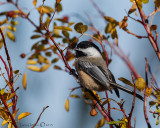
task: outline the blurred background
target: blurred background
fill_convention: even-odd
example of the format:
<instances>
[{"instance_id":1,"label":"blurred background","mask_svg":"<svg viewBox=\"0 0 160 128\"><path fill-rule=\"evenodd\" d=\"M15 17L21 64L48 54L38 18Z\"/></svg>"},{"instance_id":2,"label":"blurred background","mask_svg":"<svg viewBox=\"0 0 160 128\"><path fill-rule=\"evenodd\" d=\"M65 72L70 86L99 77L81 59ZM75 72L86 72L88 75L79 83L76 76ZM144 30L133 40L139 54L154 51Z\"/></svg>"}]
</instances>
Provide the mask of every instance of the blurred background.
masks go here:
<instances>
[{"instance_id":1,"label":"blurred background","mask_svg":"<svg viewBox=\"0 0 160 128\"><path fill-rule=\"evenodd\" d=\"M28 128L35 123L37 119L43 108L48 105L49 107L43 114L38 124L37 128L43 127L48 128L61 128L66 127L75 128L93 128L102 117L100 113L95 117L91 117L89 113L90 113L91 107L84 102L82 98L78 99L70 98L70 111L66 112L64 108L65 101L70 93L70 89L78 86L77 82L72 76L65 72L56 70L51 66L47 71L40 73L31 71L26 68L26 64L27 58L23 59L19 57L21 53L29 53L32 45L36 42L30 39L33 34L34 27L26 20L18 17L19 24L17 28L16 35L16 42L14 43L7 39L6 41L11 58L13 68L15 70L19 69L22 74L25 72L27 73L27 90L24 90L22 86L22 75L18 80L14 86L20 86L20 88L17 92L18 97L19 96L17 108L18 106L20 109L19 114L23 112L31 112L31 115L23 119L19 123L19 128ZM145 58L146 56L151 67L154 74L157 70L158 72L159 62L153 49L148 39L138 39L133 36L128 34L122 30L118 29L119 45L123 50L129 57L133 65L143 78L145 78ZM89 22L87 15L89 15L94 24L98 30L104 33L104 28L106 24L92 4L90 0L62 0L63 11L54 17L70 16L70 21L74 21L75 23L82 22L85 20ZM125 10L129 10L132 5L130 1L123 0L119 1L115 0L95 0L96 3L105 14L112 17L118 21L121 21L126 14ZM128 86L117 80L120 76L131 80L130 72L128 68L122 60L117 56L113 52L112 58L112 62L109 66L109 68L115 76L117 83L126 86ZM134 111L132 118L133 122L136 116L136 128L143 128L147 127L144 117L143 108L143 102L137 99ZM121 98L119 100L114 93L112 94L109 93L109 97L111 97L119 101L124 98L125 102L124 107L127 113L129 113L132 105L133 96L129 95L124 92L120 91ZM147 35L142 25L130 19L129 18L128 23L128 29L134 33L144 36ZM33 9L34 7L31 0L19 0L19 5L24 11L29 12L29 10ZM148 15L154 10L154 6L153 1L150 0L149 4L144 5L144 12ZM38 18L37 11L33 10L29 17L36 23L39 24L39 20ZM122 118L122 113L113 109L111 112L114 119L117 120ZM0 12L7 10L11 10L16 9L10 4L6 5L0 6ZM154 128L159 127L155 125L157 120L148 112L150 122ZM160 23L160 20L158 12L153 21L153 24ZM53 0L46 0L44 4L54 7L54 3ZM5 83L2 77L0 77L0 87L2 87ZM82 96L81 90L77 90L72 93ZM89 37L85 36L80 37L80 41L85 40L89 40ZM4 48L0 49L0 54L5 58ZM57 63L62 67L65 67L61 60ZM0 66L4 73L4 66L0 61ZM103 97L105 97L104 92L98 93ZM106 46L104 47L110 51L110 47ZM38 1L38 5L42 4L42 1ZM112 106L117 107L114 103L111 103ZM139 18L139 15L135 18ZM107 128L107 125L103 126ZM131 15L135 16L134 14Z\"/></svg>"}]
</instances>

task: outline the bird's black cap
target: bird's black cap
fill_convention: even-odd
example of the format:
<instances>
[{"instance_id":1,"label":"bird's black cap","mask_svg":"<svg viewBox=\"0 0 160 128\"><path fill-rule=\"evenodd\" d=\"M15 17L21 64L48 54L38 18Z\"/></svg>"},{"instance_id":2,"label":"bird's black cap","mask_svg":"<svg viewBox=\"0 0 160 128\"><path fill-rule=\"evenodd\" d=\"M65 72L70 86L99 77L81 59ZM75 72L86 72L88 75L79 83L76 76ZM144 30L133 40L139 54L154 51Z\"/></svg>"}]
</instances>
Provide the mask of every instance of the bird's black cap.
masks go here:
<instances>
[{"instance_id":1,"label":"bird's black cap","mask_svg":"<svg viewBox=\"0 0 160 128\"><path fill-rule=\"evenodd\" d=\"M77 49L85 49L90 47L94 47L95 48L101 53L101 52L98 46L93 43L89 41L84 41L80 42L77 46Z\"/></svg>"}]
</instances>

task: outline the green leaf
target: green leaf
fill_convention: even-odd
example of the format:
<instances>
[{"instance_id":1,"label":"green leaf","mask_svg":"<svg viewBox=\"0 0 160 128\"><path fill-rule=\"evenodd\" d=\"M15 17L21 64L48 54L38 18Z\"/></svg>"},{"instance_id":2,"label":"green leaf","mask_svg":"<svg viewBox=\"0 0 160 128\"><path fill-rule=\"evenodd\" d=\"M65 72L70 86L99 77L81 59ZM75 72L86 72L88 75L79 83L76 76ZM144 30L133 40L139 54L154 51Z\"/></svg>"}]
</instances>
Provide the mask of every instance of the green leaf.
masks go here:
<instances>
[{"instance_id":1,"label":"green leaf","mask_svg":"<svg viewBox=\"0 0 160 128\"><path fill-rule=\"evenodd\" d=\"M69 27L63 26L54 26L54 29L57 29L65 31L71 31L73 30Z\"/></svg>"},{"instance_id":2,"label":"green leaf","mask_svg":"<svg viewBox=\"0 0 160 128\"><path fill-rule=\"evenodd\" d=\"M116 123L120 124L123 124L125 122L123 121L109 121L111 122L107 122L107 124L118 124Z\"/></svg>"},{"instance_id":3,"label":"green leaf","mask_svg":"<svg viewBox=\"0 0 160 128\"><path fill-rule=\"evenodd\" d=\"M103 126L104 126L106 119L105 118L101 118L103 119L99 120L95 127L95 128L99 128Z\"/></svg>"},{"instance_id":4,"label":"green leaf","mask_svg":"<svg viewBox=\"0 0 160 128\"><path fill-rule=\"evenodd\" d=\"M74 28L77 32L82 34L86 32L88 30L88 26L87 25L83 25L83 23L79 22L81 23L77 23L74 27Z\"/></svg>"},{"instance_id":5,"label":"green leaf","mask_svg":"<svg viewBox=\"0 0 160 128\"><path fill-rule=\"evenodd\" d=\"M133 88L134 86L128 79L121 77L117 79L121 81L124 83L132 86Z\"/></svg>"},{"instance_id":6,"label":"green leaf","mask_svg":"<svg viewBox=\"0 0 160 128\"><path fill-rule=\"evenodd\" d=\"M159 115L157 118L156 125L160 124L159 123Z\"/></svg>"},{"instance_id":7,"label":"green leaf","mask_svg":"<svg viewBox=\"0 0 160 128\"><path fill-rule=\"evenodd\" d=\"M69 38L69 33L66 31L62 31L62 34L67 38Z\"/></svg>"},{"instance_id":8,"label":"green leaf","mask_svg":"<svg viewBox=\"0 0 160 128\"><path fill-rule=\"evenodd\" d=\"M15 37L13 33L9 31L6 31L7 37L11 40L15 42Z\"/></svg>"}]
</instances>

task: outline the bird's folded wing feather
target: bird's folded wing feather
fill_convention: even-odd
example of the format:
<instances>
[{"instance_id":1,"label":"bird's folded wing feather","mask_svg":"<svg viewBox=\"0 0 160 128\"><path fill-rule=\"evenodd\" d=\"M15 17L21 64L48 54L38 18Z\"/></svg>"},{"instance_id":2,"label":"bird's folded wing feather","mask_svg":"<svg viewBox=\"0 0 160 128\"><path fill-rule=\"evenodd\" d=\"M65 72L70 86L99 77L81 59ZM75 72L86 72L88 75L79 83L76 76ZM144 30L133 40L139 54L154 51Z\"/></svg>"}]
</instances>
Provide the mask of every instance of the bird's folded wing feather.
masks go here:
<instances>
[{"instance_id":1,"label":"bird's folded wing feather","mask_svg":"<svg viewBox=\"0 0 160 128\"><path fill-rule=\"evenodd\" d=\"M110 90L109 84L108 86L107 83L109 82L104 73L101 69L101 67L94 65L92 63L85 61L78 61L78 64L79 68L89 75L97 81L102 85L106 87Z\"/></svg>"}]
</instances>

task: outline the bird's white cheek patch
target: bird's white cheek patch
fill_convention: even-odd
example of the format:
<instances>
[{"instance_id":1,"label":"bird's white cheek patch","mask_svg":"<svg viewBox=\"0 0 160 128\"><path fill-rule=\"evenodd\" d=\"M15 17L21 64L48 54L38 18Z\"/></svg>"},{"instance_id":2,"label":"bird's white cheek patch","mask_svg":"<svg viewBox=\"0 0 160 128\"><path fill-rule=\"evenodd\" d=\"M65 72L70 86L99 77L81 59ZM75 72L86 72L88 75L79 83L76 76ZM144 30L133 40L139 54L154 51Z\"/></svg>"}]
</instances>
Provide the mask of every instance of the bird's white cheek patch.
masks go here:
<instances>
[{"instance_id":1,"label":"bird's white cheek patch","mask_svg":"<svg viewBox=\"0 0 160 128\"><path fill-rule=\"evenodd\" d=\"M88 56L93 57L102 57L99 51L97 51L97 48L96 50L93 46L92 48L88 48L83 50L83 52L87 54Z\"/></svg>"}]
</instances>

